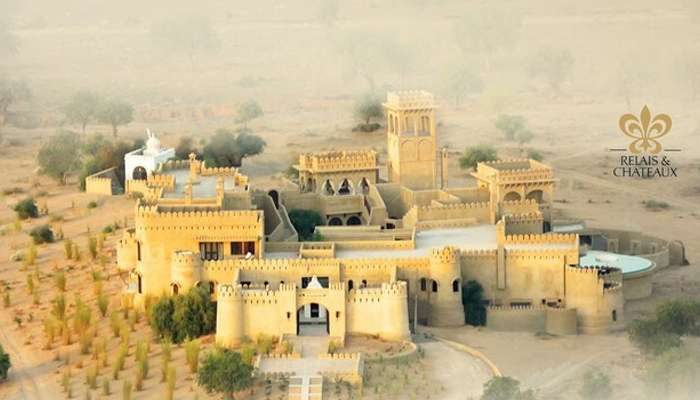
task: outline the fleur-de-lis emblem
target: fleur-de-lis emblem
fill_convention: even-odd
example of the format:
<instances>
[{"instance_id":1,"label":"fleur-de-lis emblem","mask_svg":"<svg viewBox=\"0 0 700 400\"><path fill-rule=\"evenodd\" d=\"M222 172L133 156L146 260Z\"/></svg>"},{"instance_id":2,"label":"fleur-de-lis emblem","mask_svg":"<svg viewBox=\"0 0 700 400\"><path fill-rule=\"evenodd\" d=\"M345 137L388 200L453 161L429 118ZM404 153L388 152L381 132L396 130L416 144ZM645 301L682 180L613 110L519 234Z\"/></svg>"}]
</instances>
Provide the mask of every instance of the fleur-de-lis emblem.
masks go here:
<instances>
[{"instance_id":1,"label":"fleur-de-lis emblem","mask_svg":"<svg viewBox=\"0 0 700 400\"><path fill-rule=\"evenodd\" d=\"M662 148L661 143L656 140L670 132L672 121L670 116L664 113L658 114L652 117L648 107L645 105L642 110L639 117L633 114L625 114L620 117L619 122L619 126L621 130L625 135L635 139L628 147L631 153L636 154L644 153L655 154L660 152Z\"/></svg>"}]
</instances>

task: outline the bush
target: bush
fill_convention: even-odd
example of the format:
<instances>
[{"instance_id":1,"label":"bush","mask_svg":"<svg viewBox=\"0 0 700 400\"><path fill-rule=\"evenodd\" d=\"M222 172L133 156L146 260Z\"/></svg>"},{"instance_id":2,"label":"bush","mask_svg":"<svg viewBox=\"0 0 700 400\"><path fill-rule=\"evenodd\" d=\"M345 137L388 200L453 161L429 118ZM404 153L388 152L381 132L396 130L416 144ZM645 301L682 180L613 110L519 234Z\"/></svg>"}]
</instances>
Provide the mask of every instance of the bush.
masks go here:
<instances>
[{"instance_id":1,"label":"bush","mask_svg":"<svg viewBox=\"0 0 700 400\"><path fill-rule=\"evenodd\" d=\"M323 225L323 219L319 213L312 210L298 209L294 209L289 212L289 217L292 224L296 230L299 236L299 240L304 241L312 240L314 232L316 226Z\"/></svg>"},{"instance_id":2,"label":"bush","mask_svg":"<svg viewBox=\"0 0 700 400\"><path fill-rule=\"evenodd\" d=\"M513 378L503 376L505 377L495 377L484 384L484 390L480 400L535 400L534 392L532 390L520 391L520 382Z\"/></svg>"},{"instance_id":3,"label":"bush","mask_svg":"<svg viewBox=\"0 0 700 400\"><path fill-rule=\"evenodd\" d=\"M98 207L98 205L96 201L91 201L87 203L86 208L89 209L93 209Z\"/></svg>"},{"instance_id":4,"label":"bush","mask_svg":"<svg viewBox=\"0 0 700 400\"><path fill-rule=\"evenodd\" d=\"M34 244L51 243L54 241L54 234L49 225L42 225L36 227L31 230L29 234L32 237Z\"/></svg>"},{"instance_id":5,"label":"bush","mask_svg":"<svg viewBox=\"0 0 700 400\"><path fill-rule=\"evenodd\" d=\"M193 287L185 295L173 296L165 296L161 298L151 307L149 318L151 327L158 336L174 343L180 343L186 338L196 338L214 331L216 320L216 308L209 293L208 288L202 287Z\"/></svg>"},{"instance_id":6,"label":"bush","mask_svg":"<svg viewBox=\"0 0 700 400\"><path fill-rule=\"evenodd\" d=\"M638 347L642 352L653 355L658 355L674 348L680 347L682 343L679 335L663 331L655 319L650 320L635 320L630 323L627 328L630 341Z\"/></svg>"},{"instance_id":7,"label":"bush","mask_svg":"<svg viewBox=\"0 0 700 400\"><path fill-rule=\"evenodd\" d=\"M525 118L521 116L517 115L512 115L500 114L495 122L495 127L501 131L506 139L511 140L515 140L519 133L527 130Z\"/></svg>"},{"instance_id":8,"label":"bush","mask_svg":"<svg viewBox=\"0 0 700 400\"><path fill-rule=\"evenodd\" d=\"M579 392L582 399L587 400L606 400L612 398L612 389L609 377L604 372L595 370L589 370L584 374L582 387Z\"/></svg>"},{"instance_id":9,"label":"bush","mask_svg":"<svg viewBox=\"0 0 700 400\"><path fill-rule=\"evenodd\" d=\"M493 161L497 160L497 150L491 146L482 144L483 145L478 145L465 149L464 153L459 160L460 168L465 169L476 168L478 163L481 162Z\"/></svg>"},{"instance_id":10,"label":"bush","mask_svg":"<svg viewBox=\"0 0 700 400\"><path fill-rule=\"evenodd\" d=\"M221 350L208 353L204 359L197 375L197 383L204 388L209 393L222 393L228 398L232 398L233 393L247 388L251 386L253 382L252 373L253 367L243 361L239 353L227 350Z\"/></svg>"},{"instance_id":11,"label":"bush","mask_svg":"<svg viewBox=\"0 0 700 400\"><path fill-rule=\"evenodd\" d=\"M24 220L30 218L37 218L39 214L37 206L33 198L26 198L15 205L13 209L16 213L19 219Z\"/></svg>"},{"instance_id":12,"label":"bush","mask_svg":"<svg viewBox=\"0 0 700 400\"><path fill-rule=\"evenodd\" d=\"M11 361L9 355L4 350L2 346L0 344L0 379L5 380L7 379L8 372L11 367Z\"/></svg>"},{"instance_id":13,"label":"bush","mask_svg":"<svg viewBox=\"0 0 700 400\"><path fill-rule=\"evenodd\" d=\"M191 373L197 373L199 366L199 360L200 344L198 340L194 339L187 342L185 345L186 361L188 366Z\"/></svg>"},{"instance_id":14,"label":"bush","mask_svg":"<svg viewBox=\"0 0 700 400\"><path fill-rule=\"evenodd\" d=\"M646 209L648 209L652 211L657 211L664 210L670 208L670 205L666 202L662 201L650 200L646 200L648 201L643 201L642 203Z\"/></svg>"}]
</instances>

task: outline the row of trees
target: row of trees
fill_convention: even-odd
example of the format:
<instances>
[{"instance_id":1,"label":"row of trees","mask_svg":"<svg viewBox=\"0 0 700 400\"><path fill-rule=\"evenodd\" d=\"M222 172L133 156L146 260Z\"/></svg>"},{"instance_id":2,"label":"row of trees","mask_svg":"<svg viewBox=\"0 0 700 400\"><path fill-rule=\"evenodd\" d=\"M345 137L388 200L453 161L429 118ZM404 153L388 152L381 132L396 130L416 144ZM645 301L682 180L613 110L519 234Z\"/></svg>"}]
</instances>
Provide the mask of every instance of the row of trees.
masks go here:
<instances>
[{"instance_id":1,"label":"row of trees","mask_svg":"<svg viewBox=\"0 0 700 400\"><path fill-rule=\"evenodd\" d=\"M118 98L107 98L89 91L81 91L74 94L68 102L63 108L66 119L71 123L80 125L82 133L84 133L88 124L92 122L97 122L111 126L114 138L118 133L118 127L129 123L133 121L134 113L134 109L132 105Z\"/></svg>"}]
</instances>

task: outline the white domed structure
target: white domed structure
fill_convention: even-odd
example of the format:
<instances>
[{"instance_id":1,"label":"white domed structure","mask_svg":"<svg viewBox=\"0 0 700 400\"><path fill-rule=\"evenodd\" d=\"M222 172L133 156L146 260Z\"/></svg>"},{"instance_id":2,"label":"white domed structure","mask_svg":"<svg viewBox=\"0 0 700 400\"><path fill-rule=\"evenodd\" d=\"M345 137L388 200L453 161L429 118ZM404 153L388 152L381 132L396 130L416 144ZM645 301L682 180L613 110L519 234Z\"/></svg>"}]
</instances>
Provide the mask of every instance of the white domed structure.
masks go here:
<instances>
[{"instance_id":1,"label":"white domed structure","mask_svg":"<svg viewBox=\"0 0 700 400\"><path fill-rule=\"evenodd\" d=\"M142 180L147 179L158 166L170 159L175 157L175 150L172 148L163 148L159 139L149 130L146 131L148 138L145 146L141 148L128 153L124 156L125 164L125 180Z\"/></svg>"}]
</instances>

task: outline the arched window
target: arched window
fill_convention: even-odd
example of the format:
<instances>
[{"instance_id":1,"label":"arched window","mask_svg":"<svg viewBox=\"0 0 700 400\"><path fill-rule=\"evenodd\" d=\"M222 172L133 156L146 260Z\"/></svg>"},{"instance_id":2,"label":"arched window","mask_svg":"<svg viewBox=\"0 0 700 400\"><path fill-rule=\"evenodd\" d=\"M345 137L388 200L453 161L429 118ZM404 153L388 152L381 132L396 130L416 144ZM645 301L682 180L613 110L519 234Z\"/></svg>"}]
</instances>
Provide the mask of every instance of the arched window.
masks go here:
<instances>
[{"instance_id":1,"label":"arched window","mask_svg":"<svg viewBox=\"0 0 700 400\"><path fill-rule=\"evenodd\" d=\"M348 291L353 290L354 286L354 284L353 280L349 280L348 283Z\"/></svg>"},{"instance_id":2,"label":"arched window","mask_svg":"<svg viewBox=\"0 0 700 400\"><path fill-rule=\"evenodd\" d=\"M432 284L432 292L438 292L438 285L437 281L434 281L433 279Z\"/></svg>"},{"instance_id":3,"label":"arched window","mask_svg":"<svg viewBox=\"0 0 700 400\"><path fill-rule=\"evenodd\" d=\"M360 287L367 287L367 280L363 279L362 282L362 286Z\"/></svg>"},{"instance_id":4,"label":"arched window","mask_svg":"<svg viewBox=\"0 0 700 400\"><path fill-rule=\"evenodd\" d=\"M132 173L132 179L135 180L146 180L147 178L147 172L145 168L141 166L135 167Z\"/></svg>"},{"instance_id":5,"label":"arched window","mask_svg":"<svg viewBox=\"0 0 700 400\"><path fill-rule=\"evenodd\" d=\"M215 282L211 281L209 283L209 292L212 296L215 292L216 285Z\"/></svg>"},{"instance_id":6,"label":"arched window","mask_svg":"<svg viewBox=\"0 0 700 400\"><path fill-rule=\"evenodd\" d=\"M459 288L460 284L459 283L459 279L455 279L452 283L452 288L453 292L459 292Z\"/></svg>"},{"instance_id":7,"label":"arched window","mask_svg":"<svg viewBox=\"0 0 700 400\"><path fill-rule=\"evenodd\" d=\"M142 292L142 278L141 274L137 274L137 293L141 294Z\"/></svg>"},{"instance_id":8,"label":"arched window","mask_svg":"<svg viewBox=\"0 0 700 400\"><path fill-rule=\"evenodd\" d=\"M420 281L420 290L422 291L426 291L427 289L427 282L426 278L421 278Z\"/></svg>"},{"instance_id":9,"label":"arched window","mask_svg":"<svg viewBox=\"0 0 700 400\"><path fill-rule=\"evenodd\" d=\"M347 220L347 225L352 226L361 225L362 223L361 219L357 216L350 216Z\"/></svg>"},{"instance_id":10,"label":"arched window","mask_svg":"<svg viewBox=\"0 0 700 400\"><path fill-rule=\"evenodd\" d=\"M180 286L178 284L174 283L171 285L172 289L172 293L173 295L177 295L179 294Z\"/></svg>"}]
</instances>

